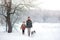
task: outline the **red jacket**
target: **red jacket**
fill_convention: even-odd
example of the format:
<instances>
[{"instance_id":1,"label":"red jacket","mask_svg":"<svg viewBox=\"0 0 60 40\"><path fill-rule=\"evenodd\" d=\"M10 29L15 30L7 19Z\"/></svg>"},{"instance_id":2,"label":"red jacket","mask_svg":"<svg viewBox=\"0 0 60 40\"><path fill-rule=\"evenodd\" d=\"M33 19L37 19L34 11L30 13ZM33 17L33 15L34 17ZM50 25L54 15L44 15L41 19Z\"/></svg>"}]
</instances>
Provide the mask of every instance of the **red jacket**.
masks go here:
<instances>
[{"instance_id":1,"label":"red jacket","mask_svg":"<svg viewBox=\"0 0 60 40\"><path fill-rule=\"evenodd\" d=\"M22 24L21 27L22 30L25 30L26 27L25 24Z\"/></svg>"}]
</instances>

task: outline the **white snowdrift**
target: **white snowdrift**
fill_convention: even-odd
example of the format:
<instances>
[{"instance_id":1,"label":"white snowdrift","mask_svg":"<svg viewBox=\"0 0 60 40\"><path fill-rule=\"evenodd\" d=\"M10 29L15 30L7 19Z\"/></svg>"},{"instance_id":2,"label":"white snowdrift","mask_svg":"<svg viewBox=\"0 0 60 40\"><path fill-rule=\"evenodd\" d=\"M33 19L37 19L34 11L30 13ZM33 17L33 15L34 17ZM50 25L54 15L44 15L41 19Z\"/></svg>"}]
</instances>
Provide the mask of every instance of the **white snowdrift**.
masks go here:
<instances>
[{"instance_id":1,"label":"white snowdrift","mask_svg":"<svg viewBox=\"0 0 60 40\"><path fill-rule=\"evenodd\" d=\"M1 26L0 26L0 40L60 40L60 23L37 23L37 22L33 23L33 28L31 29L31 31L35 30L37 32L35 34L29 37L28 37L28 35L27 35L27 27L25 31L25 35L22 35L22 33L20 28L21 23L20 24L15 24L15 28L13 28L14 29L12 33L8 33L3 31L5 31L5 28ZM16 28L16 29L15 29Z\"/></svg>"}]
</instances>

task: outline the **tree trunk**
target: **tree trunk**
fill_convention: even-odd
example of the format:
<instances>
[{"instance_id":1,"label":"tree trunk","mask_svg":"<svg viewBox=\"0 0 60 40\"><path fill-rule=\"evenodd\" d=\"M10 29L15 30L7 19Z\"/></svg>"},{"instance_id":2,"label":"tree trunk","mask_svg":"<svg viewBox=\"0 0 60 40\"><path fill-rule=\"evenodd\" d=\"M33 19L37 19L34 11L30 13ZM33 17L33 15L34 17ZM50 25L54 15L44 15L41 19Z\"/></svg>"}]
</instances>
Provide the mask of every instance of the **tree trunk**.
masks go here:
<instances>
[{"instance_id":1,"label":"tree trunk","mask_svg":"<svg viewBox=\"0 0 60 40\"><path fill-rule=\"evenodd\" d=\"M11 33L12 31L12 27L10 19L10 15L12 15L10 13L11 9L11 5L12 1L10 0L8 0L8 3L6 0L7 6L6 5L7 11L6 21L8 26L8 33Z\"/></svg>"},{"instance_id":2,"label":"tree trunk","mask_svg":"<svg viewBox=\"0 0 60 40\"><path fill-rule=\"evenodd\" d=\"M10 19L10 14L8 12L6 20L7 21L8 29L8 33L11 33L12 31L12 27Z\"/></svg>"}]
</instances>

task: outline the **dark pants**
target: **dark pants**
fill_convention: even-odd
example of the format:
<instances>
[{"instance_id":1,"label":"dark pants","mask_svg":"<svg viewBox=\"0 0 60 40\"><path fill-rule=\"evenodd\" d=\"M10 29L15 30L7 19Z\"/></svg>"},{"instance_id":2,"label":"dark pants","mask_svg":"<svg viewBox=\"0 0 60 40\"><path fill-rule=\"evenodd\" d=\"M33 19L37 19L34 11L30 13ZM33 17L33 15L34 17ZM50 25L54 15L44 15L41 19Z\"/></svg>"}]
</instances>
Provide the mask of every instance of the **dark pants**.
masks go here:
<instances>
[{"instance_id":1,"label":"dark pants","mask_svg":"<svg viewBox=\"0 0 60 40\"><path fill-rule=\"evenodd\" d=\"M22 30L22 34L24 34L25 30Z\"/></svg>"}]
</instances>

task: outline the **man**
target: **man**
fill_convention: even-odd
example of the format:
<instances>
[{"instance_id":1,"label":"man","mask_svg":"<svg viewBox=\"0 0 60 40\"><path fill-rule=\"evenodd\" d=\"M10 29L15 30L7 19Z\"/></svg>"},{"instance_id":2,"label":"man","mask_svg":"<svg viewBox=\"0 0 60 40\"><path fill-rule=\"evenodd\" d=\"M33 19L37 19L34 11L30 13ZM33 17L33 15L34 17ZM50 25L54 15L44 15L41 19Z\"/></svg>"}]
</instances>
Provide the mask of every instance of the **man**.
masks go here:
<instances>
[{"instance_id":1,"label":"man","mask_svg":"<svg viewBox=\"0 0 60 40\"><path fill-rule=\"evenodd\" d=\"M28 19L26 22L26 27L28 30L28 36L30 36L30 31L32 27L32 22L29 16Z\"/></svg>"}]
</instances>

